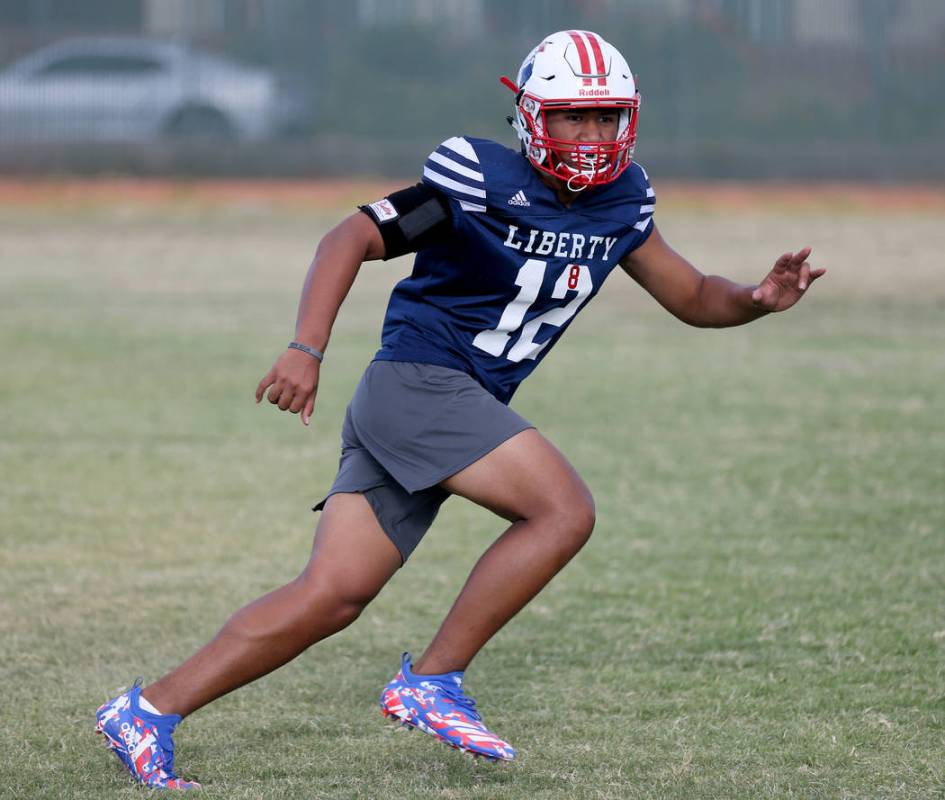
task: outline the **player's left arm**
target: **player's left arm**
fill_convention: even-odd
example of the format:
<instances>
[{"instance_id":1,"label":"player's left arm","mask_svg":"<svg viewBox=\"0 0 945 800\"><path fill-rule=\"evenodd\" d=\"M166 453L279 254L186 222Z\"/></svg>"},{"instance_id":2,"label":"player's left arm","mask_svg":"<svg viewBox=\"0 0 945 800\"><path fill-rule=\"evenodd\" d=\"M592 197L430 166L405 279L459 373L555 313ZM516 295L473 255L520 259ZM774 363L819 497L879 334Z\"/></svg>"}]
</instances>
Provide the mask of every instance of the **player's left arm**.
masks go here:
<instances>
[{"instance_id":1,"label":"player's left arm","mask_svg":"<svg viewBox=\"0 0 945 800\"><path fill-rule=\"evenodd\" d=\"M622 259L621 267L673 315L688 324L700 327L728 327L748 323L768 313L786 310L798 301L814 281L827 271L822 268L812 268L808 261L811 249L806 247L795 253L785 253L778 258L767 276L757 285L741 285L720 276L704 274L669 246L655 227L654 222L654 229L645 242Z\"/></svg>"}]
</instances>

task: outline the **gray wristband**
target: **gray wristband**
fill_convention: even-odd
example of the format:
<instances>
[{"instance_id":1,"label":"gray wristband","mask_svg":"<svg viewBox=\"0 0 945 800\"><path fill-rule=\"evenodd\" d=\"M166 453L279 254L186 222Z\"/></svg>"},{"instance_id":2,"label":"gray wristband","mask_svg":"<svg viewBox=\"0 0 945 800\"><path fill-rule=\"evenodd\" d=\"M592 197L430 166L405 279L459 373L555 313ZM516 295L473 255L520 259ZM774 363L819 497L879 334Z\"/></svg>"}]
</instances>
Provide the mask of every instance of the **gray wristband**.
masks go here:
<instances>
[{"instance_id":1,"label":"gray wristband","mask_svg":"<svg viewBox=\"0 0 945 800\"><path fill-rule=\"evenodd\" d=\"M320 362L322 362L324 358L324 354L317 349L296 341L293 341L288 344L288 348L292 349L296 349L306 353Z\"/></svg>"}]
</instances>

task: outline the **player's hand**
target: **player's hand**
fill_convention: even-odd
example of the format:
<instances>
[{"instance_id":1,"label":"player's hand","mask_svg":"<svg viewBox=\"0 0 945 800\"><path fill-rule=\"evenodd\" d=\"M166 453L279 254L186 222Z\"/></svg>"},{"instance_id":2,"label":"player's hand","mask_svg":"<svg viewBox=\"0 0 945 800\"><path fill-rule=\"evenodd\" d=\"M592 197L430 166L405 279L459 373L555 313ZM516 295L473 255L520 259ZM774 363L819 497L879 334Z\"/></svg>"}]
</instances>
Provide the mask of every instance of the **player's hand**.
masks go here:
<instances>
[{"instance_id":1,"label":"player's hand","mask_svg":"<svg viewBox=\"0 0 945 800\"><path fill-rule=\"evenodd\" d=\"M255 396L258 404L268 389L267 399L282 410L297 414L301 412L302 424L308 425L313 412L320 369L320 361L303 352L295 349L289 349L284 352L258 384Z\"/></svg>"},{"instance_id":2,"label":"player's hand","mask_svg":"<svg viewBox=\"0 0 945 800\"><path fill-rule=\"evenodd\" d=\"M751 299L755 306L770 312L776 312L788 309L799 300L814 281L826 273L826 269L820 268L814 269L807 261L812 248L806 247L796 253L786 253L777 259L773 268L760 284L752 292Z\"/></svg>"}]
</instances>

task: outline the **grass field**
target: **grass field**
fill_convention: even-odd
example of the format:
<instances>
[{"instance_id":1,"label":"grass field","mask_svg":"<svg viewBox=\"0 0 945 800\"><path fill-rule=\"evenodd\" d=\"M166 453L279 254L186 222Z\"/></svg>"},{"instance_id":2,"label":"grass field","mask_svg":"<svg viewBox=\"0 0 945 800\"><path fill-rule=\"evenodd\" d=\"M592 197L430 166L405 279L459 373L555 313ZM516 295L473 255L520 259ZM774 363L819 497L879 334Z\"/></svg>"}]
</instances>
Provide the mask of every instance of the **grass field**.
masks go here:
<instances>
[{"instance_id":1,"label":"grass field","mask_svg":"<svg viewBox=\"0 0 945 800\"><path fill-rule=\"evenodd\" d=\"M466 681L492 727L519 747L521 758L510 766L478 765L421 735L398 731L382 720L375 703L402 650L422 651L475 559L502 527L487 513L452 499L416 555L355 625L271 676L194 714L178 731L177 760L183 774L203 781L207 798L945 798L945 323L945 197L932 191L923 203L890 202L890 190L797 194L730 188L724 193L666 188L656 217L669 241L705 269L750 281L760 277L780 252L809 243L828 274L795 311L739 329L703 332L675 322L619 272L512 402L567 454L596 494L599 522L589 547L476 659ZM82 191L21 203L8 191L0 207L0 519L2 528L0 796L15 798L143 797L92 733L94 708L139 674L151 681L210 637L233 609L294 576L307 557L315 516L308 510L335 474L342 409L376 346L387 292L409 262L366 264L335 329L312 427L252 402L254 386L290 337L301 279L318 237L361 195L340 189L316 202L249 191L234 197L195 198L186 191L150 199Z\"/></svg>"}]
</instances>

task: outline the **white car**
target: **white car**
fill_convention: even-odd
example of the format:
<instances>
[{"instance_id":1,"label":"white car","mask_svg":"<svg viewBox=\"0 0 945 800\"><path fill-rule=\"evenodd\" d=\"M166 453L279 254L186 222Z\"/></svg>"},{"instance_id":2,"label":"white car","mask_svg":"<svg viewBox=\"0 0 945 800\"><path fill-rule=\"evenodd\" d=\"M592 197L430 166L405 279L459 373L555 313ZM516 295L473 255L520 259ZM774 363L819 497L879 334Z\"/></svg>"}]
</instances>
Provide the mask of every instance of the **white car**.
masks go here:
<instances>
[{"instance_id":1,"label":"white car","mask_svg":"<svg viewBox=\"0 0 945 800\"><path fill-rule=\"evenodd\" d=\"M0 142L147 142L163 137L190 137L253 141L305 128L309 119L301 92L281 82L273 72L212 55L182 44L135 37L98 37L66 40L37 50L0 73Z\"/></svg>"}]
</instances>

